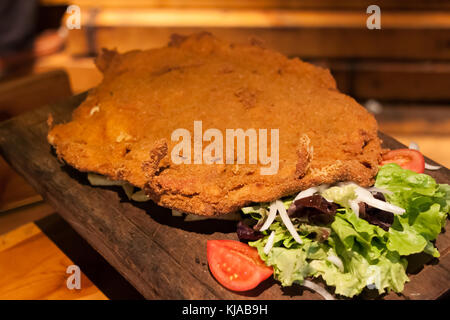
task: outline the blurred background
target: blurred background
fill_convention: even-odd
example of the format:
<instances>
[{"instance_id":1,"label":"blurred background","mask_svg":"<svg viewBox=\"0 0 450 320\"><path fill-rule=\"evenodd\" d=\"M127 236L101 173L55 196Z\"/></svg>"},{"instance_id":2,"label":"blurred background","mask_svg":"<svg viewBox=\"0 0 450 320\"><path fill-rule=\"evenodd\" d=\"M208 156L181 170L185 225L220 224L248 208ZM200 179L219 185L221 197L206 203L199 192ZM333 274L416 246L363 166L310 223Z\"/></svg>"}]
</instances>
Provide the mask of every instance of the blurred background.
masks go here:
<instances>
[{"instance_id":1,"label":"blurred background","mask_svg":"<svg viewBox=\"0 0 450 320\"><path fill-rule=\"evenodd\" d=\"M384 0L380 1L348 0L83 0L74 1L53 0L0 0L0 121L84 91L97 85L102 79L93 62L101 48L115 48L121 52L134 49L147 49L166 45L171 33L187 34L200 31L210 31L218 37L234 42L247 42L254 38L267 47L330 69L336 79L339 90L353 97L376 116L381 130L407 145L415 141L425 155L450 168L450 0ZM54 272L53 283L46 268L41 270L50 288L45 293L39 277L34 291L30 289L29 259L23 259L23 252L50 252L48 257L67 259L50 243L37 243L35 248L30 249L28 224L10 233L5 233L26 223L45 217L54 212L21 176L15 173L0 156L0 236L0 244L15 238L17 243L29 243L20 251L15 251L17 262L22 257L22 270L17 263L3 280L10 282L0 284L0 298L105 298L96 288L71 296L60 284L62 271ZM366 12L369 5L378 5L381 10L381 29L368 29L366 23L371 14ZM14 253L0 249L0 264L11 261ZM79 28L68 28L67 21L71 27L79 21ZM63 263L51 261L52 265L67 265ZM70 243L80 243L72 239Z\"/></svg>"},{"instance_id":2,"label":"blurred background","mask_svg":"<svg viewBox=\"0 0 450 320\"><path fill-rule=\"evenodd\" d=\"M256 37L267 47L280 51L289 56L297 56L307 61L330 68L337 81L340 90L352 96L377 116L382 130L408 145L411 140L417 142L425 154L446 166L450 166L450 111L447 107L450 101L450 1L440 0L423 1L417 0L406 1L322 0L146 0L80 0L76 1L52 0L4 0L0 6L0 82L4 82L32 74L41 74L53 70L63 70L69 78L71 93L78 93L97 85L101 80L101 75L94 66L93 59L102 47L116 48L120 51L151 48L165 45L171 33L188 33L204 30L210 31L219 37L236 42L243 42ZM369 30L365 24L368 17L367 6L377 4L381 10L381 30ZM77 5L80 10L80 29L68 30L65 22L72 15L66 11L69 5ZM8 106L1 105L4 118L19 111L6 110ZM61 95L55 92L55 99Z\"/></svg>"}]
</instances>

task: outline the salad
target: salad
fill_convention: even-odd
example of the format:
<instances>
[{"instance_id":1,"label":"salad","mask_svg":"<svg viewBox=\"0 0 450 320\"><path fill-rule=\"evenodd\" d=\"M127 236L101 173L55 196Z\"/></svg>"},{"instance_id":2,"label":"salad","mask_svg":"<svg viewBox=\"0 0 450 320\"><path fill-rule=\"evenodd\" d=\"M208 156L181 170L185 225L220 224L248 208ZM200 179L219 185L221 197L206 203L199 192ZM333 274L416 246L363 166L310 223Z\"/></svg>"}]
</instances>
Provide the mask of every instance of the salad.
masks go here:
<instances>
[{"instance_id":1,"label":"salad","mask_svg":"<svg viewBox=\"0 0 450 320\"><path fill-rule=\"evenodd\" d=\"M435 171L441 167L426 164L417 146L411 145L409 149L392 150L384 156L373 187L363 188L351 182L312 187L296 195L280 199L270 203L261 203L242 208L242 214L235 213L219 217L228 220L239 220L237 231L240 241L228 240L211 240L207 242L207 257L210 271L219 283L232 291L246 291L255 288L263 281L272 276L283 286L299 284L318 292L326 299L335 299L331 293L314 281L320 278L335 295L351 298L360 294L366 287L382 294L390 291L401 292L409 279L406 272L409 255L424 253L436 258L441 255L433 243L446 223L450 205L450 185L439 184L430 176L423 173L425 168ZM116 181L89 172L88 179L93 186L121 186L131 201L150 201L144 192L123 181ZM209 217L189 215L173 210L172 215L182 217L186 221L202 220Z\"/></svg>"},{"instance_id":2,"label":"salad","mask_svg":"<svg viewBox=\"0 0 450 320\"><path fill-rule=\"evenodd\" d=\"M221 240L208 240L207 253L210 270L213 275L223 286L236 291L244 291L255 287L262 281L272 276L283 286L290 286L297 283L318 292L326 299L333 299L332 295L313 280L320 279L337 295L350 298L358 295L366 288L377 290L380 295L388 291L401 292L409 279L406 272L408 256L422 252L437 258L441 255L435 246L434 241L445 225L450 205L450 185L438 184L431 176L421 173L416 167L402 168L397 161L387 161L380 168L372 188L363 188L351 182L330 186L324 185L304 190L296 196L288 197L269 203L262 203L241 209L245 219L239 223L237 232L241 241Z\"/></svg>"}]
</instances>

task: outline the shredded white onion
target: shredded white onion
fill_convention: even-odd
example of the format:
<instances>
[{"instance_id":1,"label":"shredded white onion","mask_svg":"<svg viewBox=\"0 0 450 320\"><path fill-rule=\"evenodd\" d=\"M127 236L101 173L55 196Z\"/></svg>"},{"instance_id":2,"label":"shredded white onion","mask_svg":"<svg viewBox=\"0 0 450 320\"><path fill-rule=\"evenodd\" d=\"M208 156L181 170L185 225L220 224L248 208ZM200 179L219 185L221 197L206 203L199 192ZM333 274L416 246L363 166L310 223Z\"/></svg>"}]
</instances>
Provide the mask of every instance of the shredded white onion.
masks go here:
<instances>
[{"instance_id":1,"label":"shredded white onion","mask_svg":"<svg viewBox=\"0 0 450 320\"><path fill-rule=\"evenodd\" d=\"M419 151L420 149L418 144L414 142L411 142L409 146L409 149L411 149Z\"/></svg>"},{"instance_id":2,"label":"shredded white onion","mask_svg":"<svg viewBox=\"0 0 450 320\"><path fill-rule=\"evenodd\" d=\"M368 191L373 192L379 192L385 194L390 194L394 193L388 190L376 187L371 187L367 189Z\"/></svg>"},{"instance_id":3,"label":"shredded white onion","mask_svg":"<svg viewBox=\"0 0 450 320\"><path fill-rule=\"evenodd\" d=\"M279 212L281 218L284 224L290 233L293 237L295 241L301 244L303 243L298 234L289 217L282 201L276 199L275 203Z\"/></svg>"},{"instance_id":4,"label":"shredded white onion","mask_svg":"<svg viewBox=\"0 0 450 320\"><path fill-rule=\"evenodd\" d=\"M320 190L319 189L318 187L312 187L310 188L309 188L300 192L294 199L293 202L295 202L297 200L305 198L313 195Z\"/></svg>"},{"instance_id":5,"label":"shredded white onion","mask_svg":"<svg viewBox=\"0 0 450 320\"><path fill-rule=\"evenodd\" d=\"M274 242L275 235L275 231L272 231L265 246L264 247L263 252L267 255L268 255L273 246Z\"/></svg>"},{"instance_id":6,"label":"shredded white onion","mask_svg":"<svg viewBox=\"0 0 450 320\"><path fill-rule=\"evenodd\" d=\"M326 300L335 300L335 298L323 288L317 284L313 282L308 280L304 280L303 285L304 286L310 289L319 294Z\"/></svg>"},{"instance_id":7,"label":"shredded white onion","mask_svg":"<svg viewBox=\"0 0 450 320\"><path fill-rule=\"evenodd\" d=\"M356 216L359 217L359 205L357 201L355 200L350 200L349 203L350 207Z\"/></svg>"},{"instance_id":8,"label":"shredded white onion","mask_svg":"<svg viewBox=\"0 0 450 320\"><path fill-rule=\"evenodd\" d=\"M359 186L356 185L355 192L357 196L356 202L364 202L371 206L379 209L385 211L390 212L394 214L403 214L405 211L405 209L396 206L384 201L379 200L373 197L373 195L367 190Z\"/></svg>"},{"instance_id":9,"label":"shredded white onion","mask_svg":"<svg viewBox=\"0 0 450 320\"><path fill-rule=\"evenodd\" d=\"M425 169L430 170L438 170L443 167L440 166L430 165L431 164L425 163Z\"/></svg>"},{"instance_id":10,"label":"shredded white onion","mask_svg":"<svg viewBox=\"0 0 450 320\"><path fill-rule=\"evenodd\" d=\"M338 256L334 255L329 255L327 258L328 262L329 261L338 267L341 272L345 271L344 270L344 266L342 261Z\"/></svg>"},{"instance_id":11,"label":"shredded white onion","mask_svg":"<svg viewBox=\"0 0 450 320\"><path fill-rule=\"evenodd\" d=\"M90 111L90 116L92 116L95 112L99 112L100 110L99 106L97 105L93 107Z\"/></svg>"},{"instance_id":12,"label":"shredded white onion","mask_svg":"<svg viewBox=\"0 0 450 320\"><path fill-rule=\"evenodd\" d=\"M275 219L276 218L277 210L276 202L272 202L269 207L269 214L266 219L266 220L262 226L259 231L264 231L268 229Z\"/></svg>"},{"instance_id":13,"label":"shredded white onion","mask_svg":"<svg viewBox=\"0 0 450 320\"><path fill-rule=\"evenodd\" d=\"M439 166L431 165L427 163L425 163L425 169L430 170L438 170L443 167ZM419 151L420 149L418 144L414 142L411 142L409 146L409 149L411 149Z\"/></svg>"}]
</instances>

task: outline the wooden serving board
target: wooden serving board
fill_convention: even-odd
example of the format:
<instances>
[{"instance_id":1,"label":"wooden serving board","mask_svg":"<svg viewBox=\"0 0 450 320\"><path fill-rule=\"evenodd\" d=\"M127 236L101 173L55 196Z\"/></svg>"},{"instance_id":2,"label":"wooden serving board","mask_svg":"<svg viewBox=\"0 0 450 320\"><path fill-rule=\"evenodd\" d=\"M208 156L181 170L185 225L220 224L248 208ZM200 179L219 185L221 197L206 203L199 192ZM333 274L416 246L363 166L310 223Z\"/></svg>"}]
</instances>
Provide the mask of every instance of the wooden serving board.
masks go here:
<instances>
[{"instance_id":1,"label":"wooden serving board","mask_svg":"<svg viewBox=\"0 0 450 320\"><path fill-rule=\"evenodd\" d=\"M0 124L0 151L3 156L61 215L84 238L145 297L151 299L321 299L318 295L299 286L283 288L273 279L268 279L256 289L245 293L235 293L227 290L217 283L209 272L206 256L206 241L210 239L238 239L235 232L236 222L214 221L183 222L180 217L172 217L170 210L157 206L151 202L143 203L129 202L122 191L117 188L94 187L89 184L85 174L59 162L46 139L48 128L46 122L48 115L52 114L56 123L69 120L73 109L83 101L86 95L82 94L72 97L64 102L44 107L4 122ZM418 264L428 261L422 256L415 256L408 269L417 274L410 275L410 281L401 295L390 293L383 297L391 299L436 299L446 295L450 286L450 257L448 252L450 245L450 232L448 231L439 236L437 243L441 256L440 260L427 265L419 272ZM443 168L437 171L427 173L435 177L439 183L450 183L450 173L448 169ZM397 148L402 145L386 135L381 134L386 147Z\"/></svg>"}]
</instances>

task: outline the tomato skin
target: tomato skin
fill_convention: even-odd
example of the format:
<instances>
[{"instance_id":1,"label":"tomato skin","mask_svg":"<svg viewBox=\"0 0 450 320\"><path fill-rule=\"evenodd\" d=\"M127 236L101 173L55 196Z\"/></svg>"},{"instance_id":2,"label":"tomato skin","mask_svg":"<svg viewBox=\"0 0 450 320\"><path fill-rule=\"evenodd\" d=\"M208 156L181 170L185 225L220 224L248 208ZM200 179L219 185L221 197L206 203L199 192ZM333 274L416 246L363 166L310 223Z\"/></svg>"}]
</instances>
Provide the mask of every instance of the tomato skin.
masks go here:
<instances>
[{"instance_id":1,"label":"tomato skin","mask_svg":"<svg viewBox=\"0 0 450 320\"><path fill-rule=\"evenodd\" d=\"M207 258L210 270L216 280L226 288L235 291L247 291L253 289L266 279L270 277L273 273L273 269L265 265L259 256L257 249L239 241L229 240L209 240L207 243Z\"/></svg>"},{"instance_id":2,"label":"tomato skin","mask_svg":"<svg viewBox=\"0 0 450 320\"><path fill-rule=\"evenodd\" d=\"M411 149L395 149L397 150L392 150L387 153L383 155L381 165L389 163L396 163L402 167L402 168L407 169L414 171L418 173L423 173L425 168L425 160L423 156L419 151Z\"/></svg>"}]
</instances>

